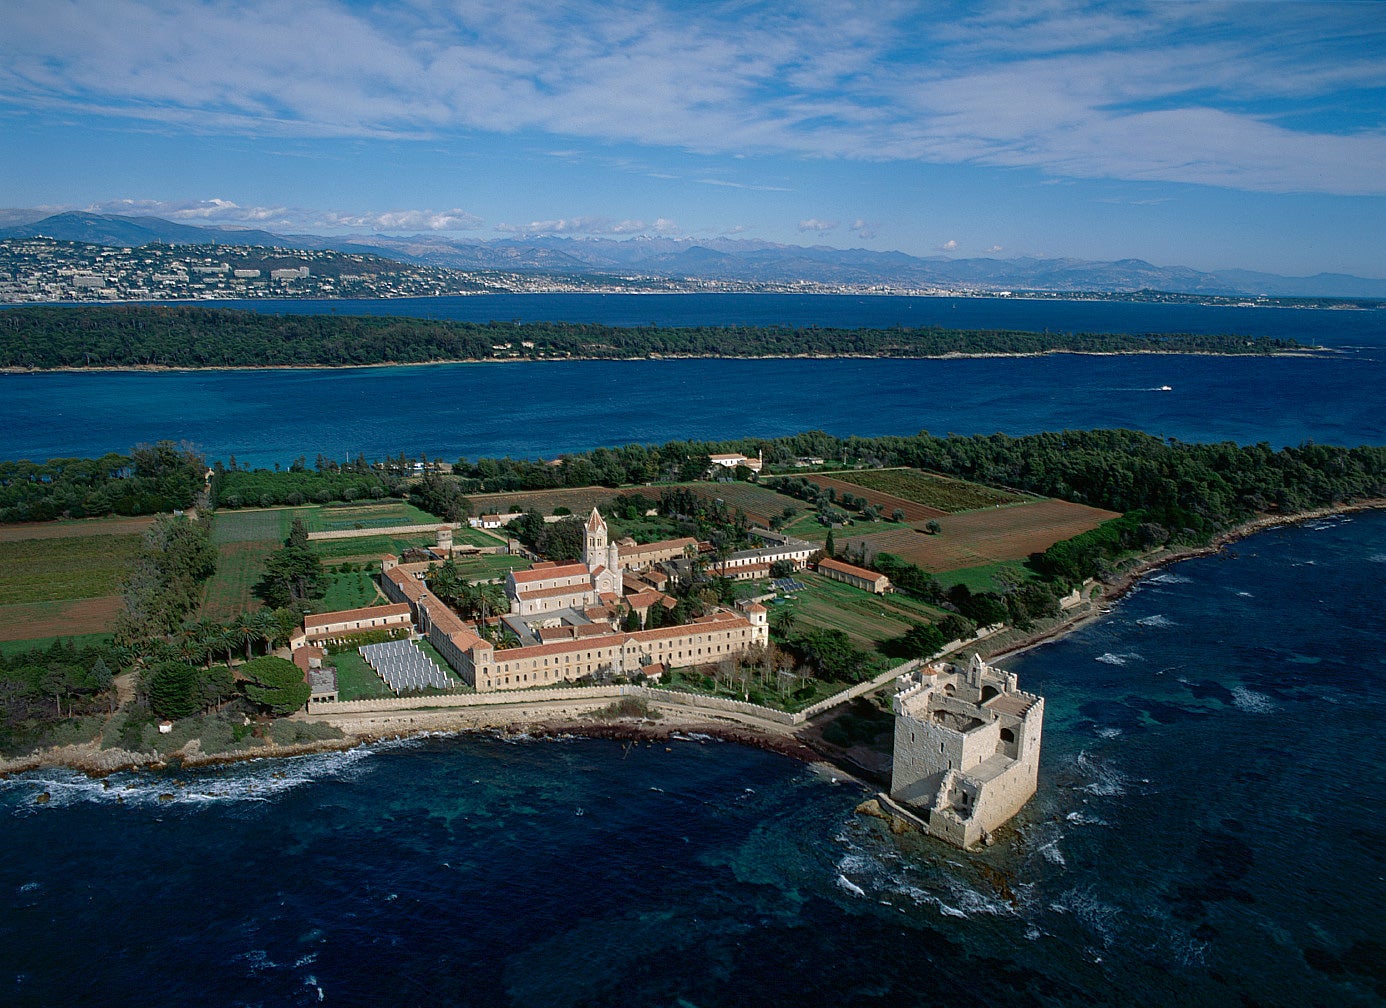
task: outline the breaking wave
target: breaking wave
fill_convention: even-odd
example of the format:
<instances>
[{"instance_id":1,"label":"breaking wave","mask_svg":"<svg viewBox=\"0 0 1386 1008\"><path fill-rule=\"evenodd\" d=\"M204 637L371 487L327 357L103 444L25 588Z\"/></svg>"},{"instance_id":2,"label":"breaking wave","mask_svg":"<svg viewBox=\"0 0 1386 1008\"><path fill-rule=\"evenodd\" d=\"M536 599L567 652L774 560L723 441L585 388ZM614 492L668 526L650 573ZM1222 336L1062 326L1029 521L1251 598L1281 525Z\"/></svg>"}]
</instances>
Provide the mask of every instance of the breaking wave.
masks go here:
<instances>
[{"instance_id":1,"label":"breaking wave","mask_svg":"<svg viewBox=\"0 0 1386 1008\"><path fill-rule=\"evenodd\" d=\"M93 778L74 770L56 769L26 772L0 784L0 794L10 792L25 809L60 808L86 802L106 802L141 809L172 806L184 808L243 802L269 802L296 788L330 779L348 779L362 771L374 748L369 745L348 750L294 757L257 759L187 772L186 776L161 772L122 772L103 778Z\"/></svg>"},{"instance_id":2,"label":"breaking wave","mask_svg":"<svg viewBox=\"0 0 1386 1008\"><path fill-rule=\"evenodd\" d=\"M1175 622L1169 619L1162 614L1156 614L1136 620L1136 624L1146 627L1157 627L1162 628L1176 626Z\"/></svg>"},{"instance_id":3,"label":"breaking wave","mask_svg":"<svg viewBox=\"0 0 1386 1008\"><path fill-rule=\"evenodd\" d=\"M1233 703L1238 709L1251 713L1269 713L1275 710L1276 705L1272 698L1268 695L1251 690L1243 686L1237 686L1232 689Z\"/></svg>"},{"instance_id":4,"label":"breaking wave","mask_svg":"<svg viewBox=\"0 0 1386 1008\"><path fill-rule=\"evenodd\" d=\"M1093 659L1096 661L1111 665L1122 666L1126 665L1130 660L1143 660L1141 654L1133 652L1125 653L1119 653L1106 652Z\"/></svg>"}]
</instances>

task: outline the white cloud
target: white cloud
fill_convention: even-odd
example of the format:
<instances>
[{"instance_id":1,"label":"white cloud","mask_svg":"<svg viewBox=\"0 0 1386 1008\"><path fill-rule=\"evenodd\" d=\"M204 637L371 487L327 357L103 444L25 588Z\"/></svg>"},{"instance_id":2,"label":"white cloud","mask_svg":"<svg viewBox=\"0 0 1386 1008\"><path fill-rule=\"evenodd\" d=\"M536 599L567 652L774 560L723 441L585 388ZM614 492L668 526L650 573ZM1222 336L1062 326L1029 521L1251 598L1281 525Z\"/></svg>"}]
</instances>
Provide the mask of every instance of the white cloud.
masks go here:
<instances>
[{"instance_id":1,"label":"white cloud","mask_svg":"<svg viewBox=\"0 0 1386 1008\"><path fill-rule=\"evenodd\" d=\"M212 224L261 228L329 231L360 230L376 232L401 230L420 231L476 231L485 223L477 216L461 209L438 210L426 209L350 212L283 207L243 206L229 200L214 197L205 200L179 201L116 199L86 205L80 208L86 212L130 216L152 216L189 224Z\"/></svg>"},{"instance_id":2,"label":"white cloud","mask_svg":"<svg viewBox=\"0 0 1386 1008\"><path fill-rule=\"evenodd\" d=\"M520 237L533 237L554 235L621 236L641 234L666 234L678 231L675 221L662 217L650 222L639 220L626 220L616 221L600 216L578 216L578 217L543 220L518 225L505 223L497 224L495 231Z\"/></svg>"},{"instance_id":3,"label":"white cloud","mask_svg":"<svg viewBox=\"0 0 1386 1008\"><path fill-rule=\"evenodd\" d=\"M864 240L869 240L876 236L878 230L876 225L859 218L848 227L860 238Z\"/></svg>"},{"instance_id":4,"label":"white cloud","mask_svg":"<svg viewBox=\"0 0 1386 1008\"><path fill-rule=\"evenodd\" d=\"M1003 247L997 243L985 249L987 253L992 255L1001 253L1003 251Z\"/></svg>"},{"instance_id":5,"label":"white cloud","mask_svg":"<svg viewBox=\"0 0 1386 1008\"><path fill-rule=\"evenodd\" d=\"M939 246L938 250L942 252L951 252L956 250L959 246L957 240L950 239Z\"/></svg>"},{"instance_id":6,"label":"white cloud","mask_svg":"<svg viewBox=\"0 0 1386 1008\"><path fill-rule=\"evenodd\" d=\"M719 155L782 153L815 157L1032 167L1056 177L1180 182L1275 192L1386 193L1386 115L1377 96L1386 85L1386 24L1378 4L1252 2L1110 6L1078 0L1023 1L945 10L923 3L679 6L636 0L577 6L522 0L360 5L341 0L205 0L192 8L173 0L19 0L8 5L0 45L0 108L35 116L86 115L151 122L182 131L311 137L467 138L477 131L548 133L559 156L589 157L582 143L636 144ZM703 177L704 184L779 189Z\"/></svg>"},{"instance_id":7,"label":"white cloud","mask_svg":"<svg viewBox=\"0 0 1386 1008\"><path fill-rule=\"evenodd\" d=\"M815 233L822 234L835 230L839 225L839 221L826 221L813 218L800 221L797 226L799 232L804 233Z\"/></svg>"}]
</instances>

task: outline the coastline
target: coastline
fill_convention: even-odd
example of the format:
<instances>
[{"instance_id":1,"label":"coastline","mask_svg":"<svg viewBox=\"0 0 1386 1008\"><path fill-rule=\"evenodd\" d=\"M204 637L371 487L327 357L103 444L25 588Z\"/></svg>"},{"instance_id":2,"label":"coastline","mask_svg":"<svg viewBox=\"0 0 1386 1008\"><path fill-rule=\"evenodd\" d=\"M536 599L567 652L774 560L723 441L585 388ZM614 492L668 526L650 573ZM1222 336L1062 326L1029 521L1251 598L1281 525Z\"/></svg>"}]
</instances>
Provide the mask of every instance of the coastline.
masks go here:
<instances>
[{"instance_id":1,"label":"coastline","mask_svg":"<svg viewBox=\"0 0 1386 1008\"><path fill-rule=\"evenodd\" d=\"M596 362L632 362L686 360L778 361L783 360L920 360L1025 359L1064 355L1094 357L1185 356L1232 358L1254 357L1327 359L1343 353L1334 347L1307 346L1302 348L1264 353L1236 353L1227 351L1142 349L1111 351L1056 349L1010 353L997 351L973 352L961 351L916 355L848 353L836 354L803 353L793 354L692 354L666 353L620 356L587 356L451 358L420 361L383 361L365 364L256 364L234 365L163 365L157 364L39 367L0 366L0 374L12 375L107 373L150 373L297 371L342 371L384 368L415 368L467 364L534 364Z\"/></svg>"},{"instance_id":2,"label":"coastline","mask_svg":"<svg viewBox=\"0 0 1386 1008\"><path fill-rule=\"evenodd\" d=\"M196 741L168 755L100 748L99 741L46 749L18 757L0 758L0 779L36 770L66 768L99 777L126 770L202 767L269 758L281 758L353 749L359 746L428 735L497 733L541 737L578 736L654 744L677 737L701 736L780 753L875 790L878 785L869 779L877 775L840 748L823 743L809 724L797 729L744 715L692 713L675 705L655 705L659 717L602 717L610 698L601 697L586 701L538 701L481 708L427 708L353 714L294 714L293 719L331 724L343 733L341 738L285 745L270 742L247 749L204 755ZM1108 614L1105 606L1122 598L1151 574L1191 558L1215 555L1232 543L1273 528L1386 507L1386 498L1371 499L1287 515L1264 515L1222 533L1205 546L1181 548L1144 557L1093 597L1092 607L1022 639L979 651L986 660L1002 660L1055 640Z\"/></svg>"}]
</instances>

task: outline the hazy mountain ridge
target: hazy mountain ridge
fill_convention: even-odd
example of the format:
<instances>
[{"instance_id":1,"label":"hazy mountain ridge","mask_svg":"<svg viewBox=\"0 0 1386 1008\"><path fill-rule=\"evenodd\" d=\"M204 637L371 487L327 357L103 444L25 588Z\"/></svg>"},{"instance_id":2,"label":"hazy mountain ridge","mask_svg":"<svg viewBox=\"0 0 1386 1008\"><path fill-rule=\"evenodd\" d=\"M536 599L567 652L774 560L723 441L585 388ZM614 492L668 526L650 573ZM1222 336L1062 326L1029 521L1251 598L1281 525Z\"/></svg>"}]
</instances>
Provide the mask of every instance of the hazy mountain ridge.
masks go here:
<instances>
[{"instance_id":1,"label":"hazy mountain ridge","mask_svg":"<svg viewBox=\"0 0 1386 1008\"><path fill-rule=\"evenodd\" d=\"M182 244L268 245L380 255L415 264L463 270L497 270L555 275L593 273L749 283L810 283L859 287L1127 293L1148 290L1197 295L1350 298L1386 298L1386 281L1333 273L1294 278L1236 268L1206 272L1184 267L1160 267L1138 259L1099 262L1075 259L917 257L900 252L785 245L749 239L640 237L624 240L544 236L466 242L430 234L402 236L277 234L261 230L183 224L156 218L68 212L26 221L22 210L0 210L0 238L44 237L106 245L138 246L155 242Z\"/></svg>"}]
</instances>

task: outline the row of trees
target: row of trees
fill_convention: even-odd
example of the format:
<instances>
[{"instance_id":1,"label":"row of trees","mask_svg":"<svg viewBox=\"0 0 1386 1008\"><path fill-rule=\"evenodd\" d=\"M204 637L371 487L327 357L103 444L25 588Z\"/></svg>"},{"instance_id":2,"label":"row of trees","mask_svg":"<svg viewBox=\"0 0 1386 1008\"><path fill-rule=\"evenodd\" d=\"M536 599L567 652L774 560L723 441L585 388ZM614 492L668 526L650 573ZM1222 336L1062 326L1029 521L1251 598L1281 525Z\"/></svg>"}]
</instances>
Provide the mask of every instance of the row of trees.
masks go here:
<instances>
[{"instance_id":1,"label":"row of trees","mask_svg":"<svg viewBox=\"0 0 1386 1008\"><path fill-rule=\"evenodd\" d=\"M185 616L200 604L203 584L216 570L217 552L210 540L210 521L205 515L195 521L183 516L159 515L144 534L141 551L120 590L123 606L115 622L114 634L116 643L147 652L157 641L170 639L180 627Z\"/></svg>"},{"instance_id":2,"label":"row of trees","mask_svg":"<svg viewBox=\"0 0 1386 1008\"><path fill-rule=\"evenodd\" d=\"M766 326L627 327L557 322L465 322L375 316L277 315L193 306L35 306L18 306L0 314L0 366L41 368L130 366L154 364L177 367L284 365L346 365L488 358L511 353L492 349L498 345L525 346L528 356L621 359L637 356L786 356L800 354L918 357L952 353L1131 352L1149 351L1260 354L1302 348L1292 339L1195 334L1151 335L1022 332L1007 330L954 330L937 327L874 329Z\"/></svg>"},{"instance_id":3,"label":"row of trees","mask_svg":"<svg viewBox=\"0 0 1386 1008\"><path fill-rule=\"evenodd\" d=\"M0 522L44 521L62 517L78 518L111 514L142 515L189 508L203 485L204 465L202 457L187 446L164 441L155 444L138 446L128 455L110 453L97 459L59 458L40 463L25 461L0 461Z\"/></svg>"}]
</instances>

